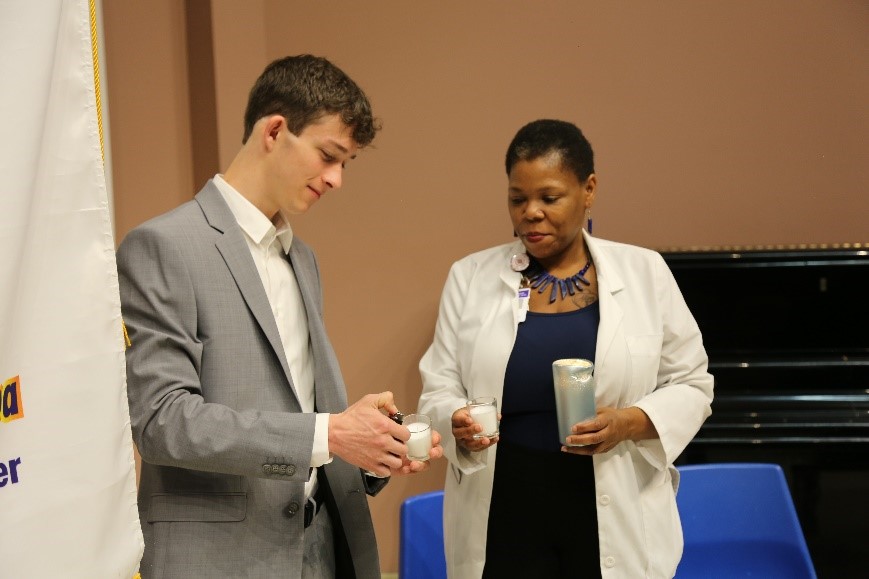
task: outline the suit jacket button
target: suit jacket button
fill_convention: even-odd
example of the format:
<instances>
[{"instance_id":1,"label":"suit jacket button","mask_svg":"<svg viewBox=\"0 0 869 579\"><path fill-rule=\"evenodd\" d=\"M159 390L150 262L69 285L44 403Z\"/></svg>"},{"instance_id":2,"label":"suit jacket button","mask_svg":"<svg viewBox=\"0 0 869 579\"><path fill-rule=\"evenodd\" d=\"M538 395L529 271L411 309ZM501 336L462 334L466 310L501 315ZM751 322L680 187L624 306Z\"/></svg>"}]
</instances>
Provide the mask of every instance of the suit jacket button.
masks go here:
<instances>
[{"instance_id":1,"label":"suit jacket button","mask_svg":"<svg viewBox=\"0 0 869 579\"><path fill-rule=\"evenodd\" d=\"M286 475L287 473L288 468L287 465L283 465L283 464L279 466L279 471L281 475Z\"/></svg>"},{"instance_id":2,"label":"suit jacket button","mask_svg":"<svg viewBox=\"0 0 869 579\"><path fill-rule=\"evenodd\" d=\"M299 504L296 502L290 502L286 507L284 512L287 517L293 517L299 510Z\"/></svg>"},{"instance_id":3,"label":"suit jacket button","mask_svg":"<svg viewBox=\"0 0 869 579\"><path fill-rule=\"evenodd\" d=\"M272 464L271 466L271 470L272 474L279 474L279 465L277 464Z\"/></svg>"},{"instance_id":4,"label":"suit jacket button","mask_svg":"<svg viewBox=\"0 0 869 579\"><path fill-rule=\"evenodd\" d=\"M286 473L289 477L294 475L296 471L296 467L293 465L287 465L286 468Z\"/></svg>"},{"instance_id":5,"label":"suit jacket button","mask_svg":"<svg viewBox=\"0 0 869 579\"><path fill-rule=\"evenodd\" d=\"M263 471L267 475L271 473L271 465L267 464L264 464L262 465Z\"/></svg>"}]
</instances>

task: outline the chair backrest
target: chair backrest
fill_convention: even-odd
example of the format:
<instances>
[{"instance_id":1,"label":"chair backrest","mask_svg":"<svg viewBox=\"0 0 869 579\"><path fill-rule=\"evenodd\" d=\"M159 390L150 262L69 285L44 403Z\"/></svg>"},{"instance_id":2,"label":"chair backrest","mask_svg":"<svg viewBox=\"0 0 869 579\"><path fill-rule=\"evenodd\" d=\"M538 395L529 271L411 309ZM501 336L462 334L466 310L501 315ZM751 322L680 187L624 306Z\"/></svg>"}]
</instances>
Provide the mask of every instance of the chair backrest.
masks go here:
<instances>
[{"instance_id":1,"label":"chair backrest","mask_svg":"<svg viewBox=\"0 0 869 579\"><path fill-rule=\"evenodd\" d=\"M447 579L444 549L443 522L443 491L439 490L410 497L402 503L400 512L399 579Z\"/></svg>"},{"instance_id":2,"label":"chair backrest","mask_svg":"<svg viewBox=\"0 0 869 579\"><path fill-rule=\"evenodd\" d=\"M676 574L677 579L700 577L751 577L800 579L817 577L782 468L774 464L721 463L681 466L677 502L682 524L685 543L684 553Z\"/></svg>"}]
</instances>

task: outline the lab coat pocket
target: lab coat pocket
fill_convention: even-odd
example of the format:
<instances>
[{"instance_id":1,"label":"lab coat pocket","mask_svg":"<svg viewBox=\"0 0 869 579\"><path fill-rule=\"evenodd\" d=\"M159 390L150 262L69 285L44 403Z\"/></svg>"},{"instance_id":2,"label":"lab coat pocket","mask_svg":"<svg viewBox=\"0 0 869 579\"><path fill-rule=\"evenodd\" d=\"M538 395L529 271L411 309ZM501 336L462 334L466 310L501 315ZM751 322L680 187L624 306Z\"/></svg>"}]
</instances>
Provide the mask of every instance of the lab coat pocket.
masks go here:
<instances>
[{"instance_id":1,"label":"lab coat pocket","mask_svg":"<svg viewBox=\"0 0 869 579\"><path fill-rule=\"evenodd\" d=\"M463 476L462 471L454 465L450 463L449 468L453 475L457 484L461 483Z\"/></svg>"},{"instance_id":2,"label":"lab coat pocket","mask_svg":"<svg viewBox=\"0 0 869 579\"><path fill-rule=\"evenodd\" d=\"M660 363L663 334L640 335L625 336L631 364L630 375L630 390L638 397L647 392L651 391L656 385L656 380Z\"/></svg>"},{"instance_id":3,"label":"lab coat pocket","mask_svg":"<svg viewBox=\"0 0 869 579\"><path fill-rule=\"evenodd\" d=\"M682 535L674 489L678 482L672 480L672 472L668 469L664 471L657 471L647 487L641 493L643 511L646 551L650 556L647 577L670 577L677 566L682 549Z\"/></svg>"}]
</instances>

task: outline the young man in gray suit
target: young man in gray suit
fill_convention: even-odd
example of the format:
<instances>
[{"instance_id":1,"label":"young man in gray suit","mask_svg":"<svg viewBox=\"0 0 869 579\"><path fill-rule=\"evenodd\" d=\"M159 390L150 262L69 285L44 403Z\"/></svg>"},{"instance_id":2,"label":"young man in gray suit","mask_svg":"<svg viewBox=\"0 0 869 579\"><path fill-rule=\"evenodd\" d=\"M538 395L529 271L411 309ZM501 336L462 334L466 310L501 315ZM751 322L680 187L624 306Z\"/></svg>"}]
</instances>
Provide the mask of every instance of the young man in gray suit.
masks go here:
<instances>
[{"instance_id":1,"label":"young man in gray suit","mask_svg":"<svg viewBox=\"0 0 869 579\"><path fill-rule=\"evenodd\" d=\"M349 406L339 367L324 328L319 272L313 252L294 235L287 218L304 213L323 195L341 186L343 166L372 141L378 128L366 96L352 80L326 59L304 55L276 60L266 68L251 91L245 115L243 145L224 175L216 175L191 201L136 228L122 242L117 255L124 318L132 345L127 351L128 390L134 438L143 460L138 501L146 546L141 568L143 578L232 577L380 577L379 562L367 499L386 484L382 476L423 471L428 463L406 460L408 430L385 416L397 412L391 393L370 394ZM436 433L431 458L443 456Z\"/></svg>"}]
</instances>

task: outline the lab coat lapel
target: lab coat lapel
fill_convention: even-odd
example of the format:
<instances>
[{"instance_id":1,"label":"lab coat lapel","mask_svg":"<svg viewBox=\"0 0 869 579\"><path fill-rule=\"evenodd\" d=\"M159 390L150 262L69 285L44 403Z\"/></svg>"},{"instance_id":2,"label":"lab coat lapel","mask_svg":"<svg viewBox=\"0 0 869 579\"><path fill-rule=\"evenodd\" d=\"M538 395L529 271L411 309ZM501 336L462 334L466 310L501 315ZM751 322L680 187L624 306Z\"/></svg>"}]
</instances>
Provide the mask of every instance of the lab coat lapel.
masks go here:
<instances>
[{"instance_id":1,"label":"lab coat lapel","mask_svg":"<svg viewBox=\"0 0 869 579\"><path fill-rule=\"evenodd\" d=\"M599 384L606 379L606 360L616 337L622 330L622 324L624 312L615 296L624 288L624 283L614 263L608 261L602 253L596 251L595 239L583 231L587 246L594 262L597 276L600 310L600 321L596 346L595 361L595 375Z\"/></svg>"}]
</instances>

